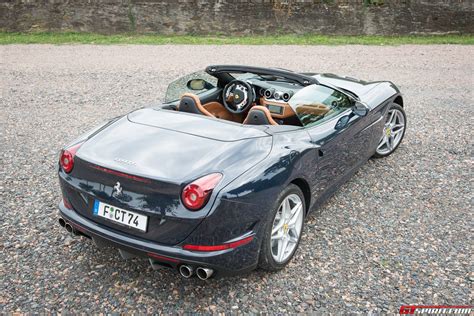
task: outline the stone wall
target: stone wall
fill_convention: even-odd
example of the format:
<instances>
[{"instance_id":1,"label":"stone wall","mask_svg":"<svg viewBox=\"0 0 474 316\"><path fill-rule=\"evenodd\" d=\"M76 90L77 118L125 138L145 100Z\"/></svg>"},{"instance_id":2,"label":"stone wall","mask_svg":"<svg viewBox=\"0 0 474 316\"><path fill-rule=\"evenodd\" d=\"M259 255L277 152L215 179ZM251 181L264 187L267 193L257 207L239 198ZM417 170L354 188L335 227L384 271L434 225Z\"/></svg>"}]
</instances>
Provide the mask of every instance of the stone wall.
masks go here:
<instances>
[{"instance_id":1,"label":"stone wall","mask_svg":"<svg viewBox=\"0 0 474 316\"><path fill-rule=\"evenodd\" d=\"M301 34L308 33L333 34L374 34L389 35L431 33L474 33L474 9L473 0L210 0L206 1L202 0L0 0L0 31L70 31L104 33L108 34L129 32L171 34L222 34L229 35L291 33Z\"/></svg>"}]
</instances>

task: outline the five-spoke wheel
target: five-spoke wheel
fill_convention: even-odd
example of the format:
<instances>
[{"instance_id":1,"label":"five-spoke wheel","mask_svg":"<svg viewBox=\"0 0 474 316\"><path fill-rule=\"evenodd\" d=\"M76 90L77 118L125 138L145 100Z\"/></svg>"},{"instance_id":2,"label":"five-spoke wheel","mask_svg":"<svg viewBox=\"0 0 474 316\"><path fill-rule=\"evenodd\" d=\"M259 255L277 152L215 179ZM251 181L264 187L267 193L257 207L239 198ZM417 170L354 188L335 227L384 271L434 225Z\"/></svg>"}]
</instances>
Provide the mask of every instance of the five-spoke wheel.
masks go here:
<instances>
[{"instance_id":1,"label":"five-spoke wheel","mask_svg":"<svg viewBox=\"0 0 474 316\"><path fill-rule=\"evenodd\" d=\"M403 109L399 104L393 103L388 111L380 142L379 143L374 156L377 157L384 157L390 155L398 147L402 140L404 136L406 127L406 117Z\"/></svg>"},{"instance_id":2,"label":"five-spoke wheel","mask_svg":"<svg viewBox=\"0 0 474 316\"><path fill-rule=\"evenodd\" d=\"M306 208L305 203L304 196L298 186L291 184L281 192L276 202L275 208L270 219L267 223L261 250L260 257L259 266L267 270L277 270L281 269L291 260L299 244L302 234Z\"/></svg>"},{"instance_id":3,"label":"five-spoke wheel","mask_svg":"<svg viewBox=\"0 0 474 316\"><path fill-rule=\"evenodd\" d=\"M298 243L301 234L303 218L303 203L299 196L295 194L291 194L285 198L281 204L273 222L271 241L271 248L273 257L276 262L283 263L291 256Z\"/></svg>"}]
</instances>

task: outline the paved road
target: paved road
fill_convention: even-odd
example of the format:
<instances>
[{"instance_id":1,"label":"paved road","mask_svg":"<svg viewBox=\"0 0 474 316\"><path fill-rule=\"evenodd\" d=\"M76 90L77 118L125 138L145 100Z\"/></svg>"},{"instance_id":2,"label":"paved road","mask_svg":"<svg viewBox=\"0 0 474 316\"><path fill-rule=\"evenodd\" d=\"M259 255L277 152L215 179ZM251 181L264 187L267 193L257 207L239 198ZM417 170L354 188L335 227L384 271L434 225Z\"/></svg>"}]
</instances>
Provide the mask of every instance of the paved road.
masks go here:
<instances>
[{"instance_id":1,"label":"paved road","mask_svg":"<svg viewBox=\"0 0 474 316\"><path fill-rule=\"evenodd\" d=\"M473 123L474 110L472 46L403 46L395 47L339 46L330 47L264 46L21 46L0 47L0 289L0 311L58 311L91 312L222 311L227 310L281 312L319 311L346 312L387 311L396 312L401 304L467 304L473 301L472 289L474 277L472 261L473 219L472 211ZM331 72L372 80L390 80L398 84L404 94L409 125L404 142L395 154L386 159L370 161L322 207L322 214L309 216L303 241L293 261L287 269L278 273L255 272L244 276L203 282L196 279L186 280L171 271L153 271L144 260L123 261L114 250L98 251L91 243L71 238L57 225L57 204L60 198L55 171L58 152L62 144L106 119L158 101L163 97L167 82L185 73L201 68L212 63L227 63L282 67L302 71Z\"/></svg>"}]
</instances>

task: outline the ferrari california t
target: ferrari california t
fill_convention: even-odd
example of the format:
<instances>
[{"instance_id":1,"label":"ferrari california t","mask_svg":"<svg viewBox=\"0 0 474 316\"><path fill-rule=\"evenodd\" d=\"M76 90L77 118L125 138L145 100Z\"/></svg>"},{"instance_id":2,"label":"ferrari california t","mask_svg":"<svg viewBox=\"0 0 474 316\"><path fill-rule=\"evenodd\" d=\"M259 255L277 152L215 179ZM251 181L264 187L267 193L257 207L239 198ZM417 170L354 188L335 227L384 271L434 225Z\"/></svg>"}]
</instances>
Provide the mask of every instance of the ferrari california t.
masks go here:
<instances>
[{"instance_id":1,"label":"ferrari california t","mask_svg":"<svg viewBox=\"0 0 474 316\"><path fill-rule=\"evenodd\" d=\"M399 90L393 83L385 81L369 82L347 77L318 73L298 73L277 68L264 68L245 66L215 65L172 82L168 88L164 102L157 106L143 108L113 119L83 135L63 148L60 154L58 172L62 195L59 223L71 233L89 238L99 247L116 247L123 258L140 257L148 258L153 268L171 267L187 278L196 276L204 280L210 277L241 273L257 268L273 271L284 268L294 256L300 242L308 213L315 210L368 159L388 156L396 150L404 137L406 122L403 100Z\"/></svg>"}]
</instances>

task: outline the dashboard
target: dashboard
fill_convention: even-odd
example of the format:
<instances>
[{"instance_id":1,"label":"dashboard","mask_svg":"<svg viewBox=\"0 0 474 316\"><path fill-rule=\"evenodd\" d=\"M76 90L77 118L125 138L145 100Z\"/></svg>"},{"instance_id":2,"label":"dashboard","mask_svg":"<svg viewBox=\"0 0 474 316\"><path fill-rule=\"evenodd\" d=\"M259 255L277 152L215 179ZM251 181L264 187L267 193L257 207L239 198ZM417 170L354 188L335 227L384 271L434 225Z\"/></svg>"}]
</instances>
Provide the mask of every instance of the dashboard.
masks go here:
<instances>
[{"instance_id":1,"label":"dashboard","mask_svg":"<svg viewBox=\"0 0 474 316\"><path fill-rule=\"evenodd\" d=\"M293 83L285 82L278 82L258 81L252 83L255 88L257 95L259 96L258 101L259 104L266 107L270 112L274 118L283 119L296 115L288 103L292 96L301 89L301 86Z\"/></svg>"},{"instance_id":2,"label":"dashboard","mask_svg":"<svg viewBox=\"0 0 474 316\"><path fill-rule=\"evenodd\" d=\"M341 92L334 92L328 95L323 95L321 101L317 91L313 92L314 87L301 94L297 93L307 87L295 81L281 77L266 75L245 74L235 80L235 86L242 89L231 90L227 88L232 82L228 83L223 91L223 98L224 102L230 102L225 91L230 91L237 95L234 100L245 100L245 111L254 105L258 105L266 107L273 118L276 119L278 124L298 125L303 124L301 120L312 120L319 119L335 109L351 107L350 99ZM294 108L290 106L290 102L293 104ZM315 93L314 99L311 93ZM294 102L292 100L295 95Z\"/></svg>"},{"instance_id":3,"label":"dashboard","mask_svg":"<svg viewBox=\"0 0 474 316\"><path fill-rule=\"evenodd\" d=\"M269 100L262 96L259 100L260 105L265 106L270 112L274 118L284 119L295 115L295 113L291 107L288 103L283 101Z\"/></svg>"}]
</instances>

